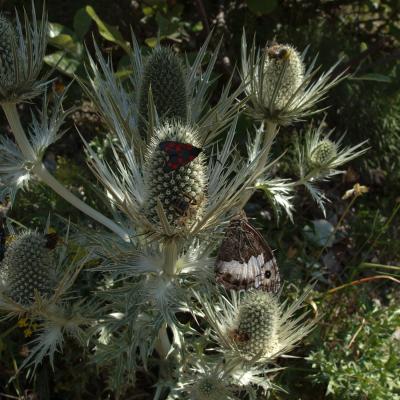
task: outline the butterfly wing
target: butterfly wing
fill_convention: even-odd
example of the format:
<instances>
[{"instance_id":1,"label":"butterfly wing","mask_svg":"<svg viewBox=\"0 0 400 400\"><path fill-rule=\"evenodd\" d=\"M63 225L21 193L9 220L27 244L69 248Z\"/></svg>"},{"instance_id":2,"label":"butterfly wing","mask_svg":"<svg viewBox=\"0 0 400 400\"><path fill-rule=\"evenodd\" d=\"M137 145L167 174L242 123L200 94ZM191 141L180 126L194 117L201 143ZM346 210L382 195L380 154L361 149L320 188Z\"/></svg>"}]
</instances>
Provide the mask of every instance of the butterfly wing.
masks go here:
<instances>
[{"instance_id":1,"label":"butterfly wing","mask_svg":"<svg viewBox=\"0 0 400 400\"><path fill-rule=\"evenodd\" d=\"M202 150L201 148L198 148L190 144L171 141L164 141L159 144L159 148L167 154L167 158L166 163L164 169L168 172L176 170L181 167L189 163L195 159L199 155Z\"/></svg>"},{"instance_id":2,"label":"butterfly wing","mask_svg":"<svg viewBox=\"0 0 400 400\"><path fill-rule=\"evenodd\" d=\"M280 285L280 276L278 266L275 258L270 248L260 233L248 223L247 218L233 219L227 230L219 251L215 268L217 281L225 286L226 289L233 289L237 290L253 288L275 293L279 291Z\"/></svg>"},{"instance_id":3,"label":"butterfly wing","mask_svg":"<svg viewBox=\"0 0 400 400\"><path fill-rule=\"evenodd\" d=\"M277 293L280 288L280 275L277 263L272 251L262 235L251 225L246 221L246 229L252 234L253 240L252 246L260 256L257 259L259 267L256 282L262 290Z\"/></svg>"}]
</instances>

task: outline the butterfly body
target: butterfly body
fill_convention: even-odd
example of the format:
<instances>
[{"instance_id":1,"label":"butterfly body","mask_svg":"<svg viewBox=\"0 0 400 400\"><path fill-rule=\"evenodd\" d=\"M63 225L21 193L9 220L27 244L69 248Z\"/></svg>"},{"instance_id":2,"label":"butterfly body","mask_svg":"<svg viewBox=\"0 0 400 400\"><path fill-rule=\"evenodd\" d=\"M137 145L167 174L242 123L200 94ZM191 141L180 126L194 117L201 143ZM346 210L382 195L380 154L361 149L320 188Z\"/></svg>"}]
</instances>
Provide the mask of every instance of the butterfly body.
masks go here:
<instances>
[{"instance_id":1,"label":"butterfly body","mask_svg":"<svg viewBox=\"0 0 400 400\"><path fill-rule=\"evenodd\" d=\"M226 231L225 236L218 253L215 270L217 282L221 283L226 289L243 290L253 288L275 293L279 291L280 285L280 276L276 260L270 248L260 233L253 227L249 223L244 213L232 219Z\"/></svg>"},{"instance_id":2,"label":"butterfly body","mask_svg":"<svg viewBox=\"0 0 400 400\"><path fill-rule=\"evenodd\" d=\"M172 204L175 210L181 217L177 220L178 225L184 225L187 219L190 219L194 217L198 208L204 200L204 196L199 195L196 199L186 194L183 198L175 198Z\"/></svg>"},{"instance_id":3,"label":"butterfly body","mask_svg":"<svg viewBox=\"0 0 400 400\"><path fill-rule=\"evenodd\" d=\"M288 49L280 45L276 44L267 48L267 52L269 57L273 59L280 60L285 60L289 57L289 53Z\"/></svg>"},{"instance_id":4,"label":"butterfly body","mask_svg":"<svg viewBox=\"0 0 400 400\"><path fill-rule=\"evenodd\" d=\"M164 168L165 172L169 172L177 170L181 167L186 165L192 161L201 153L202 149L194 146L188 143L184 143L172 141L164 141L159 144L159 148L165 153L167 157L166 162Z\"/></svg>"}]
</instances>

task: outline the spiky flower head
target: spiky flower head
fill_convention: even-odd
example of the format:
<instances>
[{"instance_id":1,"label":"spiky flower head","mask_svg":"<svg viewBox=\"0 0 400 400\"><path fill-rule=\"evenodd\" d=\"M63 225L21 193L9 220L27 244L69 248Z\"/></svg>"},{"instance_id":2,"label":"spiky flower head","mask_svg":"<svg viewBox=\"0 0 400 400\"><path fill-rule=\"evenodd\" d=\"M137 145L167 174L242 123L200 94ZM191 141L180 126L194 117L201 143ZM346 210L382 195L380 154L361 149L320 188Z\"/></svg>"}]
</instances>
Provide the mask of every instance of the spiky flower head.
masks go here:
<instances>
[{"instance_id":1,"label":"spiky flower head","mask_svg":"<svg viewBox=\"0 0 400 400\"><path fill-rule=\"evenodd\" d=\"M16 40L15 37L15 32L12 25L8 19L1 15L0 16L0 85L5 87L10 86L14 83L15 77L15 73L13 57L13 53L12 42Z\"/></svg>"},{"instance_id":2,"label":"spiky flower head","mask_svg":"<svg viewBox=\"0 0 400 400\"><path fill-rule=\"evenodd\" d=\"M268 356L275 353L277 348L278 340L279 305L275 297L269 293L257 292L252 292L245 299L239 308L237 327L234 332L234 339L237 343L239 349L243 351L250 358L259 355Z\"/></svg>"},{"instance_id":3,"label":"spiky flower head","mask_svg":"<svg viewBox=\"0 0 400 400\"><path fill-rule=\"evenodd\" d=\"M192 388L191 393L190 400L217 400L224 399L228 398L229 394L229 390L219 376L207 374L208 375L198 377L195 383Z\"/></svg>"},{"instance_id":4,"label":"spiky flower head","mask_svg":"<svg viewBox=\"0 0 400 400\"><path fill-rule=\"evenodd\" d=\"M53 247L49 240L49 236L32 231L27 231L18 235L7 248L4 258L1 265L2 275L8 295L15 301L24 305L29 305L33 303L36 291L41 297L48 297L52 292L55 286L55 262L51 248Z\"/></svg>"},{"instance_id":5,"label":"spiky flower head","mask_svg":"<svg viewBox=\"0 0 400 400\"><path fill-rule=\"evenodd\" d=\"M300 55L296 49L289 45L276 44L267 47L264 65L264 79L262 83L265 99L270 109L281 111L285 107L292 97L297 91L303 82L304 78L304 65Z\"/></svg>"},{"instance_id":6,"label":"spiky flower head","mask_svg":"<svg viewBox=\"0 0 400 400\"><path fill-rule=\"evenodd\" d=\"M143 76L140 89L139 108L141 119L141 123L138 127L143 136L148 118L148 112L149 92L150 88L158 116L162 119L172 119L186 122L187 116L187 91L184 72L182 64L177 54L170 48L158 47L152 53L149 57L144 67Z\"/></svg>"},{"instance_id":7,"label":"spiky flower head","mask_svg":"<svg viewBox=\"0 0 400 400\"><path fill-rule=\"evenodd\" d=\"M327 91L346 77L344 72L332 76L338 64L333 65L327 72L322 74L317 80L313 81L317 71L315 67L316 58L311 63L306 69L303 60L304 52L301 56L296 49L289 45L279 44L274 44L264 49L258 49L254 41L248 53L245 33L243 33L241 46L242 54L242 63L241 74L247 97L246 110L255 120L272 122L281 125L288 125L321 111L321 109L313 110L314 106L325 97Z\"/></svg>"},{"instance_id":8,"label":"spiky flower head","mask_svg":"<svg viewBox=\"0 0 400 400\"><path fill-rule=\"evenodd\" d=\"M145 207L144 211L148 219L155 222L159 222L158 204L161 204L170 225L177 227L188 226L201 216L204 208L206 197L206 169L202 152L189 163L171 171L166 167L169 156L167 152L161 149L160 144L169 141L200 147L200 143L195 130L179 122L166 122L157 129L149 147L145 166L144 179L146 190Z\"/></svg>"},{"instance_id":9,"label":"spiky flower head","mask_svg":"<svg viewBox=\"0 0 400 400\"><path fill-rule=\"evenodd\" d=\"M251 291L243 292L230 291L229 296L221 295L217 303L213 297L197 296L207 320L210 324L214 338L221 345L221 352L228 355L233 360L240 360L251 361L251 365L264 364L289 351L305 336L313 329L317 320L307 320L308 311L297 313L303 306L305 298L310 294L312 287L308 287L291 305L285 300L282 304L276 295L266 292Z\"/></svg>"},{"instance_id":10,"label":"spiky flower head","mask_svg":"<svg viewBox=\"0 0 400 400\"><path fill-rule=\"evenodd\" d=\"M313 150L310 155L310 162L312 166L318 168L326 166L336 157L337 153L337 144L328 139L323 139Z\"/></svg>"}]
</instances>

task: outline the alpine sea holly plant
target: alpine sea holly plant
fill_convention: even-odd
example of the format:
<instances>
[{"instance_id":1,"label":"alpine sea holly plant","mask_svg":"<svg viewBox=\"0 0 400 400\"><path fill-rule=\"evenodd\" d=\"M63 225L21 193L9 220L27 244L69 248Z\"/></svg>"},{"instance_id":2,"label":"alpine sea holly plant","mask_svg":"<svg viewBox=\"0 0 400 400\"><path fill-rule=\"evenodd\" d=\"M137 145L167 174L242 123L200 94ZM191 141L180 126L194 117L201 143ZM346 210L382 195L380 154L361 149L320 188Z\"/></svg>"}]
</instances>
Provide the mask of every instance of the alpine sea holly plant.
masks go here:
<instances>
[{"instance_id":1,"label":"alpine sea holly plant","mask_svg":"<svg viewBox=\"0 0 400 400\"><path fill-rule=\"evenodd\" d=\"M215 280L215 255L229 221L239 214L254 191L259 187L268 189L274 207L293 213L292 199L298 186L305 185L322 208L325 197L316 187L317 182L338 173L341 165L363 153L362 143L348 149L333 141L321 126L305 134L304 141L298 144L299 178L293 181L272 176L273 167L279 160L271 158L271 147L279 135L279 126L288 126L319 111L318 102L325 97L328 90L345 78L344 73L336 74L336 65L322 75L292 46L277 43L260 50L253 44L249 54L243 33L241 84L234 89L231 78L214 104L209 104L213 70L218 57L219 44L204 68L210 37L205 41L192 65L172 49L158 46L147 56L143 56L136 38L132 37L132 74L122 83L96 45L94 55L88 54L87 80L79 81L113 136L110 158L99 155L82 137L90 169L104 188L105 200L112 211L112 217L104 215L75 196L49 172L42 160L47 147L62 137L64 120L63 97L56 98L54 110L49 109L46 93L49 83L47 75L39 79L46 43L47 19L44 12L39 23L33 10L30 18L25 12L22 24L18 16L12 21L0 16L0 102L16 140L2 136L0 146L0 189L3 200L18 205L16 194L19 189L28 190L33 181L41 181L105 229L88 230L77 227L73 242L82 249L75 258L69 254L66 240L52 242L49 233L26 231L13 236L11 221L2 222L9 230L2 263L0 309L5 317L38 321L42 328L35 331L30 355L23 367L37 366L48 355L53 363L56 351L61 349L65 335L75 338L81 346L88 346L95 364L108 370L108 387L120 395L135 385L137 369L156 373L154 399L225 399L253 398L279 388L271 381L278 369L277 358L289 352L318 322L301 309L308 294L309 288L291 305L277 291L261 290L269 286L253 286L245 280L265 270L260 261L260 254L254 254L255 244L244 241L238 252L249 253L249 258L227 262L241 278L242 290L227 290ZM98 282L96 294L80 299L73 287L90 261L96 261L90 271L100 271L103 278ZM255 130L248 136L246 157L236 151L235 136L239 114L243 111L254 118ZM36 96L43 96L43 111L33 115L31 126L22 126L16 105ZM267 246L261 235L255 234L260 246Z\"/></svg>"}]
</instances>

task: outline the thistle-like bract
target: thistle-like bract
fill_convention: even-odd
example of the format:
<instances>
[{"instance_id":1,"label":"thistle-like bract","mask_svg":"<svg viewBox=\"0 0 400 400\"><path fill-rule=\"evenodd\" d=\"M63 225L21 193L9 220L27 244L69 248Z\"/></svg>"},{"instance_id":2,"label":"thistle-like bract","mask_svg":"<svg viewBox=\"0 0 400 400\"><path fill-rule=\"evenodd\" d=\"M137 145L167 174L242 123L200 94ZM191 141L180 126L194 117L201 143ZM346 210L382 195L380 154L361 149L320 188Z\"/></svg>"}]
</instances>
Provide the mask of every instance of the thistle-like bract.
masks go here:
<instances>
[{"instance_id":1,"label":"thistle-like bract","mask_svg":"<svg viewBox=\"0 0 400 400\"><path fill-rule=\"evenodd\" d=\"M245 299L239 308L238 325L236 332L235 331L238 348L244 352L247 356L251 357L263 355L268 357L276 352L278 339L279 313L279 305L276 300L271 294L262 292L251 292Z\"/></svg>"},{"instance_id":2,"label":"thistle-like bract","mask_svg":"<svg viewBox=\"0 0 400 400\"><path fill-rule=\"evenodd\" d=\"M150 88L158 116L163 119L169 118L185 122L187 117L187 92L184 71L180 60L176 54L169 48L160 48L154 50L150 56L144 68L140 90L139 107L141 123L138 130L143 134L148 117L148 98Z\"/></svg>"},{"instance_id":3,"label":"thistle-like bract","mask_svg":"<svg viewBox=\"0 0 400 400\"><path fill-rule=\"evenodd\" d=\"M9 86L13 83L15 78L15 74L13 58L12 41L15 40L15 33L11 23L5 17L0 15L0 86Z\"/></svg>"},{"instance_id":4,"label":"thistle-like bract","mask_svg":"<svg viewBox=\"0 0 400 400\"><path fill-rule=\"evenodd\" d=\"M49 296L55 286L54 270L55 260L54 261L52 250L48 248L47 239L45 235L31 231L26 231L15 238L7 248L6 253L1 265L2 275L8 295L15 301L21 304L26 305L33 303L36 290L40 296L45 297Z\"/></svg>"},{"instance_id":5,"label":"thistle-like bract","mask_svg":"<svg viewBox=\"0 0 400 400\"><path fill-rule=\"evenodd\" d=\"M286 45L276 44L267 48L264 66L264 80L262 84L266 100L270 108L277 110L282 110L296 92L303 82L304 78L304 65L300 55L293 47Z\"/></svg>"},{"instance_id":6,"label":"thistle-like bract","mask_svg":"<svg viewBox=\"0 0 400 400\"><path fill-rule=\"evenodd\" d=\"M12 104L28 100L43 92L48 74L43 79L39 79L39 74L42 68L47 42L47 36L48 30L47 17L44 12L40 21L37 20L35 9L33 6L31 20L26 12L22 22L16 13L15 23L11 24L4 16L0 16L0 104Z\"/></svg>"},{"instance_id":7,"label":"thistle-like bract","mask_svg":"<svg viewBox=\"0 0 400 400\"><path fill-rule=\"evenodd\" d=\"M161 203L169 223L177 227L182 226L187 226L201 216L204 207L206 196L206 168L204 164L204 159L202 153L187 164L182 166L175 170L166 171L165 166L168 159L168 154L159 147L160 143L166 141L175 141L181 143L186 143L198 147L200 144L195 129L177 122L167 122L155 131L155 135L149 148L145 168L144 179L146 188L145 209L145 213L148 218L153 221L158 221L157 207L158 201Z\"/></svg>"},{"instance_id":8,"label":"thistle-like bract","mask_svg":"<svg viewBox=\"0 0 400 400\"><path fill-rule=\"evenodd\" d=\"M311 166L319 168L328 165L330 161L336 157L337 153L337 147L335 143L328 139L324 139L318 144L312 152L310 156L310 160Z\"/></svg>"}]
</instances>

